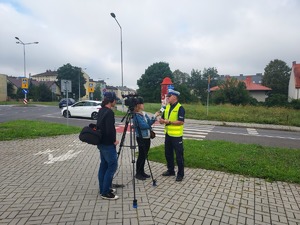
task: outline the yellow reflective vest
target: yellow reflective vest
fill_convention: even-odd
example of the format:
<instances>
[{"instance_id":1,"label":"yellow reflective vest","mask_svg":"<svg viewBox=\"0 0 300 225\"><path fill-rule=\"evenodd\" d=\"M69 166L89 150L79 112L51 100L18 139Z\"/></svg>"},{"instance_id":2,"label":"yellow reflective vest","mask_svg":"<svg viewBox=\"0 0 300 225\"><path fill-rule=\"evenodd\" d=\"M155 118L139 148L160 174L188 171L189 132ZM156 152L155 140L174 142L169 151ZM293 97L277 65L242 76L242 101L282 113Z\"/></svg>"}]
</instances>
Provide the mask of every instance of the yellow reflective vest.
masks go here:
<instances>
[{"instance_id":1,"label":"yellow reflective vest","mask_svg":"<svg viewBox=\"0 0 300 225\"><path fill-rule=\"evenodd\" d=\"M164 113L164 119L168 120L171 122L177 121L178 119L178 115L179 109L181 106L180 102L179 104L178 102L177 104L171 112L169 117L169 113L171 105L169 104L167 105L165 110ZM183 125L165 125L165 127L164 132L168 134L170 136L175 137L179 137L183 136Z\"/></svg>"}]
</instances>

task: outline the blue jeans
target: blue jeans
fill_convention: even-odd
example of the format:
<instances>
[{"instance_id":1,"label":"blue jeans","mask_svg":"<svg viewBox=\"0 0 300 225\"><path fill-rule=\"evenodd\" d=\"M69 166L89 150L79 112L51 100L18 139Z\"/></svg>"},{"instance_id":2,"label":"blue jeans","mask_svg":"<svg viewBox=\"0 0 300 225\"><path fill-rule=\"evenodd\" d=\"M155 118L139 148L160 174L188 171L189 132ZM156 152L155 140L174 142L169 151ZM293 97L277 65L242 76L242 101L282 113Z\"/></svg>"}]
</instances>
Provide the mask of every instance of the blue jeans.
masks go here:
<instances>
[{"instance_id":1,"label":"blue jeans","mask_svg":"<svg viewBox=\"0 0 300 225\"><path fill-rule=\"evenodd\" d=\"M112 185L112 183L113 177L117 169L118 164L117 159L117 155L116 146L114 145L105 145L101 144L97 146L100 151L100 160L101 160L99 169L98 174L98 178L99 184L100 194L104 195L108 194Z\"/></svg>"}]
</instances>

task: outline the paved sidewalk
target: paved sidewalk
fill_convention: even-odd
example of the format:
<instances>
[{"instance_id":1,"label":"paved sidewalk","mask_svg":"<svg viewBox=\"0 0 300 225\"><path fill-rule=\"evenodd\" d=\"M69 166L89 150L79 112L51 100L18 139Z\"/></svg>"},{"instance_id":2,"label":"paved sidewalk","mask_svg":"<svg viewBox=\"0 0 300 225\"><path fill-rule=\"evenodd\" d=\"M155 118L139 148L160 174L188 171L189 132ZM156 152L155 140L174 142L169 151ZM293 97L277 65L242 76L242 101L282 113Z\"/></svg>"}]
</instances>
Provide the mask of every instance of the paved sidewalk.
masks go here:
<instances>
[{"instance_id":1,"label":"paved sidewalk","mask_svg":"<svg viewBox=\"0 0 300 225\"><path fill-rule=\"evenodd\" d=\"M78 135L67 135L63 136L25 140L0 142L0 224L81 224L122 224L126 225L135 224L170 224L206 225L225 224L270 224L274 225L289 224L293 225L300 224L300 185L279 182L269 183L262 179L251 178L214 171L199 169L186 169L186 175L183 182L175 182L175 177L163 177L159 175L166 169L164 165L157 163L151 162L151 168L158 185L154 187L151 179L136 182L136 196L138 207L133 209L132 156L130 149L125 147L121 150L120 159L120 167L113 183L124 184L125 188L118 188L117 193L121 198L115 201L102 200L98 192L98 184L97 175L99 163L99 153L96 147L82 143L78 139ZM163 144L163 138L154 138L153 145Z\"/></svg>"}]
</instances>

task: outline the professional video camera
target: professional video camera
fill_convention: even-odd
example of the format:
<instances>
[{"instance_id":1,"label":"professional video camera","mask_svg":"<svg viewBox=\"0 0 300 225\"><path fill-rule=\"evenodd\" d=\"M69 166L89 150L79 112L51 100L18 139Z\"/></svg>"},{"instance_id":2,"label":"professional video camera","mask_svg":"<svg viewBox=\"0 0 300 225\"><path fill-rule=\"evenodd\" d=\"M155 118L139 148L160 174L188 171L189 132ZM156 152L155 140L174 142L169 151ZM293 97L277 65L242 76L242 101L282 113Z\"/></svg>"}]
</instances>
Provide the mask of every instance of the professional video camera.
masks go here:
<instances>
[{"instance_id":1,"label":"professional video camera","mask_svg":"<svg viewBox=\"0 0 300 225\"><path fill-rule=\"evenodd\" d=\"M127 95L122 95L123 99L125 99L125 101L124 101L126 106L127 106L130 111L134 111L134 107L138 104L139 101L138 96L137 94L129 94Z\"/></svg>"}]
</instances>

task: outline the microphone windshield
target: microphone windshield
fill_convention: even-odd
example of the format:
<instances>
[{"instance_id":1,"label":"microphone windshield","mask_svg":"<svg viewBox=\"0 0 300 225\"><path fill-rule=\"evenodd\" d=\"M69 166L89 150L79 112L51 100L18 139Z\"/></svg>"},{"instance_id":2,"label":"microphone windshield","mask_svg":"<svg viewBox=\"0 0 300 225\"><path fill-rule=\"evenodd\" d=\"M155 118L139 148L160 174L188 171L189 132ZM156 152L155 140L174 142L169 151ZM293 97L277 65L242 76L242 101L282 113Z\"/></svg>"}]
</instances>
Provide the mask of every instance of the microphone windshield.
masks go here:
<instances>
[{"instance_id":1,"label":"microphone windshield","mask_svg":"<svg viewBox=\"0 0 300 225\"><path fill-rule=\"evenodd\" d=\"M165 111L165 107L161 107L160 112L161 113L163 113Z\"/></svg>"}]
</instances>

